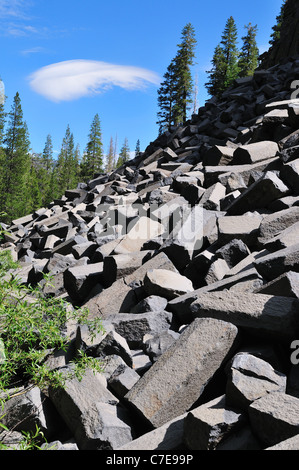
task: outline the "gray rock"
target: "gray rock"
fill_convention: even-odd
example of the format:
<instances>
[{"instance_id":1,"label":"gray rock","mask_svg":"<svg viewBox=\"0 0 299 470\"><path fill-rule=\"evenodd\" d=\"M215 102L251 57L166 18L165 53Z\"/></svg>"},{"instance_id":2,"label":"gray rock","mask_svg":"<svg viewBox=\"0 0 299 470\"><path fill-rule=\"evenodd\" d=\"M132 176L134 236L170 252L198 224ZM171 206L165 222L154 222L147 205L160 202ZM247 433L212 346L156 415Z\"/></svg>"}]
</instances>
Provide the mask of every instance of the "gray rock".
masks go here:
<instances>
[{"instance_id":1,"label":"gray rock","mask_svg":"<svg viewBox=\"0 0 299 470\"><path fill-rule=\"evenodd\" d=\"M234 432L244 423L245 417L241 412L230 408L226 402L225 396L224 395L194 409L188 413L184 421L184 442L188 449L193 450L213 450L233 432Z\"/></svg>"},{"instance_id":2,"label":"gray rock","mask_svg":"<svg viewBox=\"0 0 299 470\"><path fill-rule=\"evenodd\" d=\"M142 300L135 306L131 309L131 313L139 313L150 312L161 311L165 310L168 302L166 298L159 296L155 295L151 295Z\"/></svg>"},{"instance_id":3,"label":"gray rock","mask_svg":"<svg viewBox=\"0 0 299 470\"><path fill-rule=\"evenodd\" d=\"M85 266L77 266L69 268L64 271L64 285L68 293L72 299L79 302L83 302L90 293L91 290L98 284L102 284L103 274L103 263L96 263L94 264L89 264Z\"/></svg>"},{"instance_id":4,"label":"gray rock","mask_svg":"<svg viewBox=\"0 0 299 470\"><path fill-rule=\"evenodd\" d=\"M289 189L277 175L273 172L267 171L262 177L252 184L228 207L227 212L231 215L240 215L249 211L253 211L258 209L265 208L275 200L288 195Z\"/></svg>"},{"instance_id":5,"label":"gray rock","mask_svg":"<svg viewBox=\"0 0 299 470\"><path fill-rule=\"evenodd\" d=\"M265 280L271 281L277 278L283 274L288 271L292 271L299 272L299 245L298 243L287 248L279 250L273 253L268 254L257 259L253 261L254 266L258 272L262 275Z\"/></svg>"},{"instance_id":6,"label":"gray rock","mask_svg":"<svg viewBox=\"0 0 299 470\"><path fill-rule=\"evenodd\" d=\"M185 329L178 340L171 346L167 350L143 376L125 397L129 404L136 408L141 415L145 418L156 428L186 412L197 400L206 386L232 349L236 339L238 331L236 327L228 323L212 319L196 319L190 326ZM186 367L186 357L188 357L188 367Z\"/></svg>"},{"instance_id":7,"label":"gray rock","mask_svg":"<svg viewBox=\"0 0 299 470\"><path fill-rule=\"evenodd\" d=\"M183 444L183 435L185 414L182 415L153 430L144 434L138 438L131 441L126 444L118 449L119 451L140 450L155 450L162 451L175 450L180 448Z\"/></svg>"},{"instance_id":8,"label":"gray rock","mask_svg":"<svg viewBox=\"0 0 299 470\"><path fill-rule=\"evenodd\" d=\"M263 141L239 147L234 151L233 163L238 165L243 164L256 163L276 156L276 154L279 150L277 143L272 141Z\"/></svg>"},{"instance_id":9,"label":"gray rock","mask_svg":"<svg viewBox=\"0 0 299 470\"><path fill-rule=\"evenodd\" d=\"M193 286L191 281L186 277L174 272L162 269L154 269L148 271L145 276L144 281L144 287L148 295L157 295L165 298L169 300L179 296L185 293L193 291Z\"/></svg>"},{"instance_id":10,"label":"gray rock","mask_svg":"<svg viewBox=\"0 0 299 470\"><path fill-rule=\"evenodd\" d=\"M255 293L260 293L270 295L277 295L281 296L299 298L299 273L290 271L283 274L277 278L261 286L255 290Z\"/></svg>"},{"instance_id":11,"label":"gray rock","mask_svg":"<svg viewBox=\"0 0 299 470\"><path fill-rule=\"evenodd\" d=\"M297 434L293 437L291 437L278 443L278 444L268 447L265 449L263 450L273 451L290 450L294 451L299 449L299 434Z\"/></svg>"},{"instance_id":12,"label":"gray rock","mask_svg":"<svg viewBox=\"0 0 299 470\"><path fill-rule=\"evenodd\" d=\"M232 323L239 327L249 331L256 336L267 338L277 338L284 340L292 338L298 330L298 322L297 320L299 304L297 299L261 294L234 292L208 292L198 295L197 299L191 304L190 309L195 319L204 317L215 318Z\"/></svg>"},{"instance_id":13,"label":"gray rock","mask_svg":"<svg viewBox=\"0 0 299 470\"><path fill-rule=\"evenodd\" d=\"M175 332L171 330L167 330L155 335L146 334L144 338L144 350L150 358L153 363L175 342L175 340L179 338L180 334Z\"/></svg>"},{"instance_id":14,"label":"gray rock","mask_svg":"<svg viewBox=\"0 0 299 470\"><path fill-rule=\"evenodd\" d=\"M108 380L108 384L117 397L122 398L124 397L140 378L139 374L129 366L123 364L118 366Z\"/></svg>"},{"instance_id":15,"label":"gray rock","mask_svg":"<svg viewBox=\"0 0 299 470\"><path fill-rule=\"evenodd\" d=\"M138 348L142 346L144 334L153 333L157 333L170 328L172 321L172 313L164 311L160 312L149 312L137 314L121 313L108 315L106 318L113 326L116 332L124 338L125 338L130 348Z\"/></svg>"},{"instance_id":16,"label":"gray rock","mask_svg":"<svg viewBox=\"0 0 299 470\"><path fill-rule=\"evenodd\" d=\"M298 418L299 414L299 399L283 393L275 392L266 395L254 401L248 408L250 422L253 431L258 437L258 438L268 446L272 446L279 443L298 434L299 422Z\"/></svg>"},{"instance_id":17,"label":"gray rock","mask_svg":"<svg viewBox=\"0 0 299 470\"><path fill-rule=\"evenodd\" d=\"M226 388L226 403L238 409L246 411L250 404L257 399L267 394L275 391L282 392L286 392L286 375L274 370L270 364L263 360L250 354L242 353L238 353L233 359L227 372L228 378Z\"/></svg>"}]
</instances>

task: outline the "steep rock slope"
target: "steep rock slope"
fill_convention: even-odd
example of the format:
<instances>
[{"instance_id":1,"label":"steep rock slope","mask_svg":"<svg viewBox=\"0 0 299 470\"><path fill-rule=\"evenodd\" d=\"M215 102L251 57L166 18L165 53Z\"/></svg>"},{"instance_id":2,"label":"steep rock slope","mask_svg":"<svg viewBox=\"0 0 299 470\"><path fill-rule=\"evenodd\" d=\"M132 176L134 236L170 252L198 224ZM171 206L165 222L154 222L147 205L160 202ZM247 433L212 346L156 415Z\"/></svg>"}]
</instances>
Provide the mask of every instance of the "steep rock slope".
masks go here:
<instances>
[{"instance_id":1,"label":"steep rock slope","mask_svg":"<svg viewBox=\"0 0 299 470\"><path fill-rule=\"evenodd\" d=\"M91 344L84 328L77 325L67 325L70 342L93 356L103 360L106 367L102 375L86 374L82 381L70 380L64 390L51 390L44 396L35 388L9 400L5 406L5 424L9 427L25 418L22 413L30 411L47 437L57 448L130 450L139 449L171 450L298 448L299 422L299 393L297 359L299 329L299 101L291 99L291 84L299 76L299 58L295 57L269 69L256 71L253 77L237 80L220 100L212 99L184 126L172 129L150 144L142 155L109 174L95 175L94 179L71 190L47 207L13 222L2 248L11 250L21 267L12 272L25 284L41 284L45 294L63 298L70 305L88 307L90 318L101 316L106 331ZM63 371L68 369L71 356L51 354L49 364ZM43 272L54 275L52 286L44 285Z\"/></svg>"}]
</instances>

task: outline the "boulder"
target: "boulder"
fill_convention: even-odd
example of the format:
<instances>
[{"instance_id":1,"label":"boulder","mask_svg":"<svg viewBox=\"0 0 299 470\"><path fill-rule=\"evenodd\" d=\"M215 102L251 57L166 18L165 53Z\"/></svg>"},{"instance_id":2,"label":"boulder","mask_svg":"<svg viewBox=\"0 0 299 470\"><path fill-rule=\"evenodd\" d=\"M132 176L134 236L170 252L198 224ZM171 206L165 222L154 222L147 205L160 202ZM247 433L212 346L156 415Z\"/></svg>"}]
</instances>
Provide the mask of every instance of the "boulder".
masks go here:
<instances>
[{"instance_id":1,"label":"boulder","mask_svg":"<svg viewBox=\"0 0 299 470\"><path fill-rule=\"evenodd\" d=\"M186 412L199 398L207 384L231 352L236 340L238 331L236 327L229 323L211 319L197 319L186 328L180 336L140 379L125 397L128 403L132 406L148 421L156 428ZM186 357L188 357L188 367L186 367Z\"/></svg>"},{"instance_id":2,"label":"boulder","mask_svg":"<svg viewBox=\"0 0 299 470\"><path fill-rule=\"evenodd\" d=\"M188 449L193 450L213 450L224 440L228 438L231 433L236 431L245 422L245 415L238 410L235 410L229 407L226 402L225 396L223 395L194 409L188 413L184 421L184 433L183 440Z\"/></svg>"},{"instance_id":3,"label":"boulder","mask_svg":"<svg viewBox=\"0 0 299 470\"><path fill-rule=\"evenodd\" d=\"M251 426L254 432L263 443L267 446L272 446L277 444L298 434L299 420L298 422L299 399L281 392L272 392L256 400L250 405L248 410Z\"/></svg>"},{"instance_id":4,"label":"boulder","mask_svg":"<svg viewBox=\"0 0 299 470\"><path fill-rule=\"evenodd\" d=\"M256 336L266 338L278 338L283 342L293 337L298 332L298 319L299 305L298 300L288 297L271 296L271 295L236 292L219 292L208 292L198 295L196 300L191 304L190 309L194 318L214 318L232 323L238 327L248 331Z\"/></svg>"}]
</instances>

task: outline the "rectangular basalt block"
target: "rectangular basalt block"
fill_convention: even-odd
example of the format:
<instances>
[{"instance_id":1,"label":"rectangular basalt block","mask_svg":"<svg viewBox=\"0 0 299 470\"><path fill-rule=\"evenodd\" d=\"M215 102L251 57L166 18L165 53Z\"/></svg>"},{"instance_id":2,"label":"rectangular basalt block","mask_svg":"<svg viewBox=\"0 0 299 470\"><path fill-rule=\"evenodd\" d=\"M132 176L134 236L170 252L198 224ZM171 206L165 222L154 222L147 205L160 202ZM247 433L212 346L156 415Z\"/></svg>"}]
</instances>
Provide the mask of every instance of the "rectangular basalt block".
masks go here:
<instances>
[{"instance_id":1,"label":"rectangular basalt block","mask_svg":"<svg viewBox=\"0 0 299 470\"><path fill-rule=\"evenodd\" d=\"M181 335L132 388L125 397L128 403L137 409L140 414L151 423L153 427L157 428L184 413L196 402L215 373L221 366L231 351L235 343L238 332L238 328L230 323L208 318L194 320L184 331Z\"/></svg>"}]
</instances>

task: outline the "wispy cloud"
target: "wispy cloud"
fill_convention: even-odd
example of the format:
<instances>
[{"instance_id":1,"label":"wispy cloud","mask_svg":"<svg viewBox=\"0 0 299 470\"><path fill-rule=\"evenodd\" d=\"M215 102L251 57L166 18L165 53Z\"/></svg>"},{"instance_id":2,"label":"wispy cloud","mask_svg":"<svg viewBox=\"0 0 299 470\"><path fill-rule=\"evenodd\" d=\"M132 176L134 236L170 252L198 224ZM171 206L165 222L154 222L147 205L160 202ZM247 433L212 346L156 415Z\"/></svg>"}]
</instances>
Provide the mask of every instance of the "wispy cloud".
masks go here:
<instances>
[{"instance_id":1,"label":"wispy cloud","mask_svg":"<svg viewBox=\"0 0 299 470\"><path fill-rule=\"evenodd\" d=\"M85 60L70 60L49 65L42 68L34 72L29 78L30 85L33 90L48 99L55 102L76 100L84 96L89 96L103 92L114 86L120 87L127 90L138 90L143 89L150 84L158 85L160 82L160 77L154 72L143 68L132 66L117 65L99 61Z\"/></svg>"},{"instance_id":2,"label":"wispy cloud","mask_svg":"<svg viewBox=\"0 0 299 470\"><path fill-rule=\"evenodd\" d=\"M32 54L40 53L45 52L45 48L38 46L37 46L30 49L22 50L21 53L22 55L27 56L31 55Z\"/></svg>"},{"instance_id":3,"label":"wispy cloud","mask_svg":"<svg viewBox=\"0 0 299 470\"><path fill-rule=\"evenodd\" d=\"M0 0L0 18L5 19L9 18L28 19L28 17L26 13L25 12L26 7L30 6L32 4L31 1L19 0Z\"/></svg>"}]
</instances>

